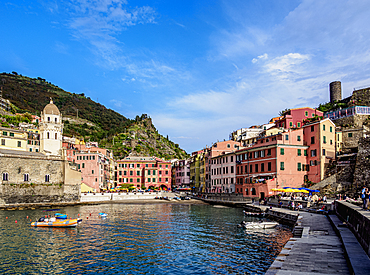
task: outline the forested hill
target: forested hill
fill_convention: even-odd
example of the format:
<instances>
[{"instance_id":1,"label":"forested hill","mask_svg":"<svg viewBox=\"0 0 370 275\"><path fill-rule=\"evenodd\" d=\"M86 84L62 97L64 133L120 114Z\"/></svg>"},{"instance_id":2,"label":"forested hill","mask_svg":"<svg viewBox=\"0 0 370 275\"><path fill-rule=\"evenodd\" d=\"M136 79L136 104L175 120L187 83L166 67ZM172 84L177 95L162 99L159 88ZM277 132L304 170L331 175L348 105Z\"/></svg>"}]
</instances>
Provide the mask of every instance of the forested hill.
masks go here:
<instances>
[{"instance_id":1,"label":"forested hill","mask_svg":"<svg viewBox=\"0 0 370 275\"><path fill-rule=\"evenodd\" d=\"M84 138L87 141L97 141L104 146L113 150L115 155L119 157L124 157L129 154L138 155L156 156L168 159L173 158L182 158L188 156L178 145L158 134L154 126L148 122L146 115L137 116L134 120L129 119L118 113L100 104L95 102L83 94L78 94L67 92L53 84L40 77L34 78L23 76L13 71L12 74L6 73L0 73L0 85L2 88L2 96L10 101L12 105L12 113L23 113L27 112L39 115L45 106L52 98L54 103L60 110L65 120L64 135ZM146 132L147 134L141 137L137 145L129 144L128 140L137 138L136 132L141 133ZM152 127L147 127L147 122ZM113 142L118 140L118 144ZM147 140L143 140L144 136ZM153 144L154 148L150 147Z\"/></svg>"},{"instance_id":2,"label":"forested hill","mask_svg":"<svg viewBox=\"0 0 370 275\"><path fill-rule=\"evenodd\" d=\"M128 126L134 122L120 114L100 104L93 101L88 97L83 94L70 93L65 91L57 86L50 83L40 77L36 79L20 75L14 72L13 74L0 73L1 84L3 88L3 98L8 99L15 107L15 111L21 113L27 111L38 115L49 102L51 97L54 103L59 109L64 116L76 117L78 111L78 117L89 121L99 126L102 130L107 131L108 136L121 132Z\"/></svg>"}]
</instances>

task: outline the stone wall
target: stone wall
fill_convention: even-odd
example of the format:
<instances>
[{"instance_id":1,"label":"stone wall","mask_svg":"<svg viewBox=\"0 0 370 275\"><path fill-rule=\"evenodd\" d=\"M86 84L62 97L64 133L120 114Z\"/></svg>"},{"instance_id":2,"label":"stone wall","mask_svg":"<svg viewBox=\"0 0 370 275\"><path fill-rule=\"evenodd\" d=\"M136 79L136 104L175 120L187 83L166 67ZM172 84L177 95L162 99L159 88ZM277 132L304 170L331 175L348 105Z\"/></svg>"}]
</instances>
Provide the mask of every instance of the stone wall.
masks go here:
<instances>
[{"instance_id":1,"label":"stone wall","mask_svg":"<svg viewBox=\"0 0 370 275\"><path fill-rule=\"evenodd\" d=\"M335 201L335 209L336 213L342 220L346 222L348 226L359 241L366 253L370 256L370 220L359 211L360 209L359 207L350 203L339 201Z\"/></svg>"},{"instance_id":2,"label":"stone wall","mask_svg":"<svg viewBox=\"0 0 370 275\"><path fill-rule=\"evenodd\" d=\"M362 138L359 140L359 144L358 151L356 165L354 173L354 184L359 188L365 184L367 184L370 188L370 172L369 174L370 168L370 138Z\"/></svg>"},{"instance_id":3,"label":"stone wall","mask_svg":"<svg viewBox=\"0 0 370 275\"><path fill-rule=\"evenodd\" d=\"M67 161L60 158L54 158L38 156L33 156L7 155L1 154L0 159L0 204L33 203L48 202L71 202L80 200L80 187L81 177L80 172L71 169ZM3 173L8 173L8 180L3 180ZM28 174L28 180L25 180L25 174ZM46 181L46 175L49 175L49 181Z\"/></svg>"}]
</instances>

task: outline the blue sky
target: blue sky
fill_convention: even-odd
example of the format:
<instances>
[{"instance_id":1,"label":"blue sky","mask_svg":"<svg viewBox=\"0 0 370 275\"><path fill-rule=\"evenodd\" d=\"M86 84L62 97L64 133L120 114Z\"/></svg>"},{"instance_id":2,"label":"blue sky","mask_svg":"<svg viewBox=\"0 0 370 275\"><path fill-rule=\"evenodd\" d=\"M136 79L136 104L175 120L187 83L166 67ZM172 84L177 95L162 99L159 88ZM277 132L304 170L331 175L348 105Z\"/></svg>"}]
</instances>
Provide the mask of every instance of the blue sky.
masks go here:
<instances>
[{"instance_id":1,"label":"blue sky","mask_svg":"<svg viewBox=\"0 0 370 275\"><path fill-rule=\"evenodd\" d=\"M231 131L244 127L266 123L282 109L308 106L313 107L329 100L328 84L339 79L342 83L343 97L349 96L355 87L370 86L370 2L366 0L345 1L341 0L247 0L148 1L96 0L50 1L5 0L0 3L0 71L5 72L15 71L26 76L43 78L70 92L82 93L129 118L145 113L151 116L159 132L177 143L188 152L198 150L219 140L227 139Z\"/></svg>"}]
</instances>

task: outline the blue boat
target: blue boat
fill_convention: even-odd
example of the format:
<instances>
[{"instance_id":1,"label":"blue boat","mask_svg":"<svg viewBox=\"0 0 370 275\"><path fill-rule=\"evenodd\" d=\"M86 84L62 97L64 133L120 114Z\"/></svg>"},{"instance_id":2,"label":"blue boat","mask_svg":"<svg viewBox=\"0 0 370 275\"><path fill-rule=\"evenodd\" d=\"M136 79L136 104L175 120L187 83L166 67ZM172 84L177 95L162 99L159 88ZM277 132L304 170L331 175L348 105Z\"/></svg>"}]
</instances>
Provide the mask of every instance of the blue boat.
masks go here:
<instances>
[{"instance_id":1,"label":"blue boat","mask_svg":"<svg viewBox=\"0 0 370 275\"><path fill-rule=\"evenodd\" d=\"M105 213L100 213L98 214L102 217L107 217L109 215Z\"/></svg>"}]
</instances>

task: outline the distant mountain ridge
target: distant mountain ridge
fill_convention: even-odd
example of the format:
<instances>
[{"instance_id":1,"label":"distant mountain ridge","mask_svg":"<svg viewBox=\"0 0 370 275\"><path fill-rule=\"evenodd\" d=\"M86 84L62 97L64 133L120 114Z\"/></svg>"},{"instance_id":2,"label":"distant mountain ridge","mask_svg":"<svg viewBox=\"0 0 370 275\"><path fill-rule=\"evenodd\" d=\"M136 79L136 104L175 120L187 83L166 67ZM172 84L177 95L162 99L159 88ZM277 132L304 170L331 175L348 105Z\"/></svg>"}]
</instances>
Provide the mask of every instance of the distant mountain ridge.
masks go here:
<instances>
[{"instance_id":1,"label":"distant mountain ridge","mask_svg":"<svg viewBox=\"0 0 370 275\"><path fill-rule=\"evenodd\" d=\"M150 119L145 115L137 116L135 120L131 120L116 112L100 104L95 102L83 94L78 94L67 92L53 84L40 77L36 78L32 78L14 72L10 73L0 73L0 86L2 86L2 96L10 101L12 105L12 111L20 113L28 112L39 115L45 106L52 97L54 103L59 109L65 119L64 135L82 137L86 140L97 141L108 149L112 149L115 155L119 157L124 157L129 154L134 155L142 155L162 157L167 159L174 158L182 158L187 156L186 152L172 142L160 135L152 124ZM140 137L134 147L126 141L133 139L133 134L136 137ZM152 142L155 140L167 140L166 144L161 142ZM151 142L143 142L144 136ZM130 132L130 137L125 135ZM122 142L115 143L113 140ZM151 125L148 129L147 125Z\"/></svg>"}]
</instances>

